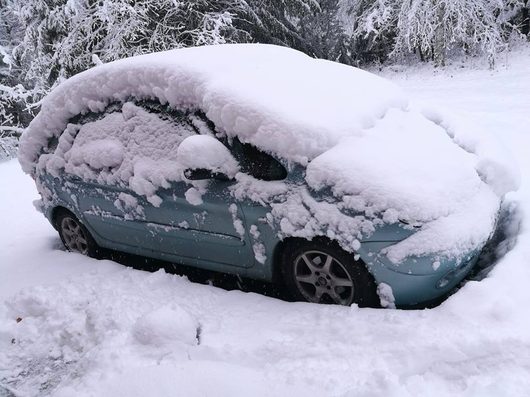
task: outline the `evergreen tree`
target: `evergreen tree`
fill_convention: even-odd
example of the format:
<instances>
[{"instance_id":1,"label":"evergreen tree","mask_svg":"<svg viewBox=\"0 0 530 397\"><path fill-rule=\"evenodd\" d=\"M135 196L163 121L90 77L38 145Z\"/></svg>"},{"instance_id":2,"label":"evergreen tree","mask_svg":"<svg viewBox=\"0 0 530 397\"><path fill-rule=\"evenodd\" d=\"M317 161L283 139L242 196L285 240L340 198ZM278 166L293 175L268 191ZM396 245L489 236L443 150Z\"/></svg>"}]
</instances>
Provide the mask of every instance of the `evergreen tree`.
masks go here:
<instances>
[{"instance_id":1,"label":"evergreen tree","mask_svg":"<svg viewBox=\"0 0 530 397\"><path fill-rule=\"evenodd\" d=\"M15 49L16 62L25 70L24 80L34 82L36 87L50 88L58 81L93 66L94 55L104 62L144 53L197 45L247 41L248 35L233 27L233 18L240 13L245 4L238 0L187 0L183 1L171 0L76 0L11 0L11 12L25 29L21 43Z\"/></svg>"},{"instance_id":2,"label":"evergreen tree","mask_svg":"<svg viewBox=\"0 0 530 397\"><path fill-rule=\"evenodd\" d=\"M297 49L307 53L312 53L310 41L301 32L301 24L310 16L315 14L320 8L317 0L251 0L248 1L242 15L237 24L242 30L247 31L253 42L273 44L284 46Z\"/></svg>"},{"instance_id":3,"label":"evergreen tree","mask_svg":"<svg viewBox=\"0 0 530 397\"><path fill-rule=\"evenodd\" d=\"M20 35L20 29L15 20L7 11L7 4L5 0L0 0L0 159L7 158L13 156L16 150L17 139L21 134L23 126L27 125L33 116L32 110L29 106L35 99L32 90L27 90L20 82L20 77L21 69L16 66L13 57L13 48L18 40Z\"/></svg>"}]
</instances>

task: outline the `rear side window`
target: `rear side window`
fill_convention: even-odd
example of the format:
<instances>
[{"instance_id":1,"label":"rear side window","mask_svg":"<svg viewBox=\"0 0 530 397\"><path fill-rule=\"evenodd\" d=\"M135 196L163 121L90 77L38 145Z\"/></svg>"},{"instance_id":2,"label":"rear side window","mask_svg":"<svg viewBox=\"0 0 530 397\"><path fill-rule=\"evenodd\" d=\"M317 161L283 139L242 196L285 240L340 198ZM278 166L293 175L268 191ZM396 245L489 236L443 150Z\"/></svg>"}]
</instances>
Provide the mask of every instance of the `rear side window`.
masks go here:
<instances>
[{"instance_id":1,"label":"rear side window","mask_svg":"<svg viewBox=\"0 0 530 397\"><path fill-rule=\"evenodd\" d=\"M128 102L121 105L111 105L103 114L90 114L81 118L77 124L79 128L74 141L72 149L102 139L115 142L123 145L125 152L125 160L141 159L164 160L176 160L176 150L179 144L187 137L197 133L191 120L192 113L173 109L154 101L140 101L138 102Z\"/></svg>"},{"instance_id":2,"label":"rear side window","mask_svg":"<svg viewBox=\"0 0 530 397\"><path fill-rule=\"evenodd\" d=\"M125 184L135 180L131 177L146 175L158 175L159 179L176 178L172 173L175 168L177 148L185 138L198 133L196 112L190 111L176 110L154 101L136 101L109 105L104 112L87 114L72 119L56 144L50 141L51 146L55 146L54 155L63 159L56 164L64 164L64 171L84 179L107 184ZM201 125L201 130L206 127Z\"/></svg>"}]
</instances>

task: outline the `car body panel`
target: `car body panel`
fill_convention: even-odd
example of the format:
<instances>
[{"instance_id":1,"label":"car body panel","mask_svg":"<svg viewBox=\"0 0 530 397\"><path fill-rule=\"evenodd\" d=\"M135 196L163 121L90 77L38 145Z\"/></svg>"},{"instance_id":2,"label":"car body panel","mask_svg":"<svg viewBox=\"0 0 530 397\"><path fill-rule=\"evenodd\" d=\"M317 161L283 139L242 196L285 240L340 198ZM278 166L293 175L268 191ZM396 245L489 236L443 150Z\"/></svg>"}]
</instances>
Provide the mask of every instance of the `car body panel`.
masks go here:
<instances>
[{"instance_id":1,"label":"car body panel","mask_svg":"<svg viewBox=\"0 0 530 397\"><path fill-rule=\"evenodd\" d=\"M157 208L139 195L134 196L144 211L132 217L115 205L121 194L135 194L117 186L104 186L69 177L61 178L44 175L40 180L53 194L53 204L46 209L45 214L53 224L53 208L64 207L71 211L83 222L99 245L106 248L215 271L224 272L267 281L273 281L275 252L282 240L272 224L266 220L270 208L248 200L236 202L230 197L229 188L230 182L212 181L219 184L202 197L203 204L192 205L183 198L184 190L190 188L187 184L176 185L159 192L162 202ZM399 264L390 263L383 250L415 232L398 224L382 226L364 240L355 254L364 262L378 284L384 283L391 286L396 306L413 306L446 295L469 273L477 259L479 251L471 253L460 261L425 257L411 257ZM237 217L243 224L245 234L242 239L235 229L232 216L228 208L230 204L237 204ZM257 261L253 249L255 244L263 244L265 260ZM449 273L451 278L442 288L436 285ZM257 238L247 233L252 224L259 233ZM189 227L182 227L182 222L187 222Z\"/></svg>"},{"instance_id":2,"label":"car body panel","mask_svg":"<svg viewBox=\"0 0 530 397\"><path fill-rule=\"evenodd\" d=\"M228 187L233 183L229 181L210 180L206 191L198 201L193 204L186 199L186 192L190 189L195 189L188 184L181 182L172 183L170 188L158 190L157 194L162 200L159 206L149 205L145 207L145 216L149 228L157 237L159 245L159 250L165 254L189 259L191 258L240 267L252 267L254 260L252 253L245 235L240 236L234 226L234 217L242 223L242 227L246 229L244 223L244 217L239 203L229 196ZM236 212L232 214L229 206L235 208Z\"/></svg>"},{"instance_id":3,"label":"car body panel","mask_svg":"<svg viewBox=\"0 0 530 397\"><path fill-rule=\"evenodd\" d=\"M472 252L460 259L434 258L432 256L410 257L398 264L392 263L384 253L384 249L396 243L394 242L369 242L361 244L359 254L378 284L384 283L391 286L396 306L412 306L431 301L446 295L458 285L472 269L480 255L480 249ZM445 278L446 282L440 283Z\"/></svg>"}]
</instances>

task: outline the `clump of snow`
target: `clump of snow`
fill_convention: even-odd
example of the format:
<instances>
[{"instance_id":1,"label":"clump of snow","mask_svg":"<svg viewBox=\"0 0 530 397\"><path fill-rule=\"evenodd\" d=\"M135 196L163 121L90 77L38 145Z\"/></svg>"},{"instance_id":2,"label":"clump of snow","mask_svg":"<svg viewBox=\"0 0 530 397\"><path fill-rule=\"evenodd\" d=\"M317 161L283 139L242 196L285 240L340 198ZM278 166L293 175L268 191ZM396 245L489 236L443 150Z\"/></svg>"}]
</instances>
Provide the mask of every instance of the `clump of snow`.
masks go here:
<instances>
[{"instance_id":1,"label":"clump of snow","mask_svg":"<svg viewBox=\"0 0 530 397\"><path fill-rule=\"evenodd\" d=\"M242 241L244 239L245 235L245 228L244 228L242 220L238 217L238 209L237 204L233 203L231 204L230 204L228 208L232 217L233 223L234 228L239 235Z\"/></svg>"},{"instance_id":2,"label":"clump of snow","mask_svg":"<svg viewBox=\"0 0 530 397\"><path fill-rule=\"evenodd\" d=\"M72 167L78 167L84 164L88 165L91 168L98 171L104 168L111 168L118 167L123 161L125 155L123 145L119 141L111 139L97 139L97 140L86 142L85 143L72 148L69 152L65 153L65 161L71 164Z\"/></svg>"},{"instance_id":3,"label":"clump of snow","mask_svg":"<svg viewBox=\"0 0 530 397\"><path fill-rule=\"evenodd\" d=\"M203 204L202 196L200 191L194 187L190 187L185 193L185 197L187 201L191 204L196 206L199 205Z\"/></svg>"},{"instance_id":4,"label":"clump of snow","mask_svg":"<svg viewBox=\"0 0 530 397\"><path fill-rule=\"evenodd\" d=\"M492 232L502 196L519 185L517 173L506 155L485 137L456 118L431 110L418 110L394 84L364 71L332 62L313 59L293 50L267 45L225 45L178 50L141 56L105 64L79 74L60 85L44 100L41 110L22 137L19 158L24 170L34 175L45 171L57 176L62 171L102 183L128 185L136 194L144 195L154 207L162 203L157 191L179 181L191 184L185 198L194 205L200 205L208 184L184 180L183 171L188 168L204 168L225 174L236 180L230 191L235 200L246 198L271 208L270 213L281 237L291 236L307 238L326 235L350 252L359 249L361 241L383 223L397 223L401 220L424 225L418 232L385 252L396 264L409 256L435 254L439 256L458 257L482 246ZM213 137L217 134L230 139L235 137L281 159L290 168L307 166L305 177L309 189L300 184L277 181L265 182L239 172L239 166L228 150ZM174 119L150 112L130 99L141 101L148 98L183 114ZM100 112L123 101L123 107L82 124L69 123L73 117L89 112ZM244 238L243 223L230 205L235 229ZM215 131L198 115L201 111L215 126ZM57 140L57 149L50 143Z\"/></svg>"},{"instance_id":5,"label":"clump of snow","mask_svg":"<svg viewBox=\"0 0 530 397\"><path fill-rule=\"evenodd\" d=\"M140 56L100 65L70 78L51 92L43 102L40 113L33 121L23 137L19 159L25 171L33 174L39 156L46 147L50 138L60 136L73 116L90 111L101 111L110 103L131 98L154 98L175 108L200 108L220 131L287 159L304 163L337 144L342 137L360 133L364 129L370 127L392 107L403 108L407 107L407 99L396 86L370 73L333 62L312 59L300 52L281 47L266 45L223 45L183 49Z\"/></svg>"},{"instance_id":6,"label":"clump of snow","mask_svg":"<svg viewBox=\"0 0 530 397\"><path fill-rule=\"evenodd\" d=\"M281 181L262 181L243 173L238 173L235 177L237 183L230 187L231 195L238 200L243 200L247 199L264 206L274 201L280 200L288 195L292 191L292 187Z\"/></svg>"},{"instance_id":7,"label":"clump of snow","mask_svg":"<svg viewBox=\"0 0 530 397\"><path fill-rule=\"evenodd\" d=\"M442 108L436 109L434 107L423 106L421 110L422 114L430 120L442 127L453 140L456 143L467 151L476 155L476 161L475 168L482 180L490 186L498 196L502 196L511 191L515 190L519 187L521 179L519 168L516 162L510 157L510 153L502 142L489 131L479 127L469 119L455 113L447 111Z\"/></svg>"},{"instance_id":8,"label":"clump of snow","mask_svg":"<svg viewBox=\"0 0 530 397\"><path fill-rule=\"evenodd\" d=\"M102 184L128 184L136 194L145 195L153 205L159 205L160 200L156 195L156 190L161 187L169 187L170 181L182 180L182 169L176 159L178 146L186 137L196 133L194 129L186 120L176 118L172 119L145 109L131 102L126 102L120 109L104 114L98 119L88 120L81 124L69 124L59 138L56 150L52 153L42 155L39 160L38 169L57 176L63 170L70 174Z\"/></svg>"},{"instance_id":9,"label":"clump of snow","mask_svg":"<svg viewBox=\"0 0 530 397\"><path fill-rule=\"evenodd\" d=\"M482 246L491 235L494 227L499 209L499 198L484 184L477 188L476 194L470 197L468 202L462 202L460 208L451 213L424 224L420 231L412 235L406 239L384 250L390 260L397 264L410 255L422 256L426 253L460 259L468 253Z\"/></svg>"},{"instance_id":10,"label":"clump of snow","mask_svg":"<svg viewBox=\"0 0 530 397\"><path fill-rule=\"evenodd\" d=\"M133 326L132 331L134 337L140 344L158 347L178 342L190 345L197 345L198 341L197 338L199 326L197 320L190 315L187 311L176 305L170 306L163 306L139 318Z\"/></svg>"},{"instance_id":11,"label":"clump of snow","mask_svg":"<svg viewBox=\"0 0 530 397\"><path fill-rule=\"evenodd\" d=\"M377 287L377 293L380 299L380 303L383 308L395 309L395 300L391 286L385 283L380 283Z\"/></svg>"},{"instance_id":12,"label":"clump of snow","mask_svg":"<svg viewBox=\"0 0 530 397\"><path fill-rule=\"evenodd\" d=\"M230 152L227 147L223 145L220 141L213 137L208 135L195 135L187 138L179 145L177 153L177 158L182 167L192 169L205 169L215 173L220 173L232 178L239 170L239 165Z\"/></svg>"},{"instance_id":13,"label":"clump of snow","mask_svg":"<svg viewBox=\"0 0 530 397\"><path fill-rule=\"evenodd\" d=\"M189 228L189 223L186 221L182 221L178 223L178 226L182 228L187 229Z\"/></svg>"},{"instance_id":14,"label":"clump of snow","mask_svg":"<svg viewBox=\"0 0 530 397\"><path fill-rule=\"evenodd\" d=\"M362 215L347 216L342 212L337 204L316 200L307 190L304 186L297 186L280 201L271 203L273 220L278 220L279 232L282 237L292 236L309 239L315 236L325 236L336 241L347 251L354 252L360 248L362 237L371 235L375 230L375 226L379 223L377 219L373 222Z\"/></svg>"},{"instance_id":15,"label":"clump of snow","mask_svg":"<svg viewBox=\"0 0 530 397\"><path fill-rule=\"evenodd\" d=\"M120 192L117 199L114 201L114 205L116 208L124 213L124 218L128 220L136 219L141 218L145 218L144 207L138 203L138 199L131 195L123 192Z\"/></svg>"},{"instance_id":16,"label":"clump of snow","mask_svg":"<svg viewBox=\"0 0 530 397\"><path fill-rule=\"evenodd\" d=\"M263 243L259 240L261 234L259 231L258 227L255 225L251 225L249 231L250 235L254 241L252 246L255 258L259 263L264 264L267 258L265 254L265 247Z\"/></svg>"},{"instance_id":17,"label":"clump of snow","mask_svg":"<svg viewBox=\"0 0 530 397\"><path fill-rule=\"evenodd\" d=\"M476 157L464 151L449 139L445 131L416 112L392 109L371 128L367 129L364 135L345 139L337 145L316 158L308 165L306 179L309 185L315 189L330 187L336 197L352 196L363 202L355 206L355 210L373 214L391 210L401 218L422 221L427 221L448 215L472 197L482 182L473 167Z\"/></svg>"},{"instance_id":18,"label":"clump of snow","mask_svg":"<svg viewBox=\"0 0 530 397\"><path fill-rule=\"evenodd\" d=\"M124 209L133 209L138 207L138 199L131 195L123 192L122 192L118 194L118 199L120 203L120 207Z\"/></svg>"}]
</instances>

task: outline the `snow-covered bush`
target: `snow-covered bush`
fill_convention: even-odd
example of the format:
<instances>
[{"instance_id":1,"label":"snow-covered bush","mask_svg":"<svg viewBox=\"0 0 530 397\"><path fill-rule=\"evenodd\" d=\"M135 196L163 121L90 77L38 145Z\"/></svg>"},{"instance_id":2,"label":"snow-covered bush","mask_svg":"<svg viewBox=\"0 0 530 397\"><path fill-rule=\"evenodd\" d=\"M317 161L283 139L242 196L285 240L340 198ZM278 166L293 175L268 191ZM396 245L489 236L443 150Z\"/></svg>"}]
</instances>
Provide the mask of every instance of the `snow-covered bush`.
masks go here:
<instances>
[{"instance_id":1,"label":"snow-covered bush","mask_svg":"<svg viewBox=\"0 0 530 397\"><path fill-rule=\"evenodd\" d=\"M16 44L21 32L19 26L16 22L16 18L8 11L7 5L4 0L0 0L0 160L15 156L18 144L18 139L23 129L34 116L33 110L31 106L40 95L35 89L28 89L20 83L20 78L21 68L17 65L13 56L13 48Z\"/></svg>"}]
</instances>

